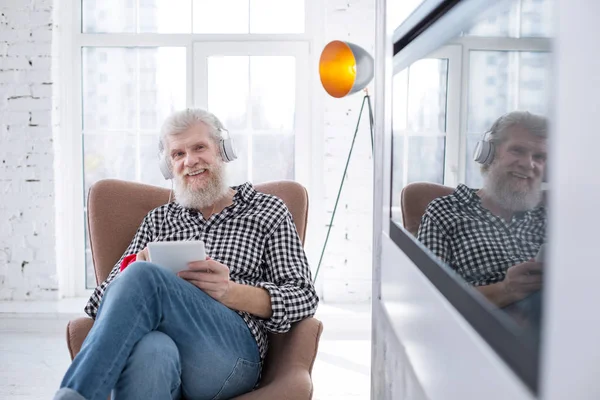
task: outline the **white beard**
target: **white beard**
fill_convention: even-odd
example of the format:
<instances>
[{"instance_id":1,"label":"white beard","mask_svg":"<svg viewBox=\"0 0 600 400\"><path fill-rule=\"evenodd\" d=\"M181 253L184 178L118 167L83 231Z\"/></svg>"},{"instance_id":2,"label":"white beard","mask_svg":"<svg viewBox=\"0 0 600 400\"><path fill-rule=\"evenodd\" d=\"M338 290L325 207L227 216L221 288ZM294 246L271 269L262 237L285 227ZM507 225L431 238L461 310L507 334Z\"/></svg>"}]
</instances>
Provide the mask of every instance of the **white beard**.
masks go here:
<instances>
[{"instance_id":1,"label":"white beard","mask_svg":"<svg viewBox=\"0 0 600 400\"><path fill-rule=\"evenodd\" d=\"M211 174L212 177L205 187L201 189L194 189L187 184L182 176L175 176L173 180L174 188L175 201L184 207L198 210L212 206L214 204L225 196L229 188L226 184L225 173L225 163L221 161L216 165L207 169Z\"/></svg>"},{"instance_id":2,"label":"white beard","mask_svg":"<svg viewBox=\"0 0 600 400\"><path fill-rule=\"evenodd\" d=\"M534 209L540 202L542 193L541 190L541 181L536 182L532 189L524 192L512 189L510 185L510 181L503 175L503 171L499 170L496 164L492 164L484 175L484 191L499 205L503 208L515 212L521 212Z\"/></svg>"}]
</instances>

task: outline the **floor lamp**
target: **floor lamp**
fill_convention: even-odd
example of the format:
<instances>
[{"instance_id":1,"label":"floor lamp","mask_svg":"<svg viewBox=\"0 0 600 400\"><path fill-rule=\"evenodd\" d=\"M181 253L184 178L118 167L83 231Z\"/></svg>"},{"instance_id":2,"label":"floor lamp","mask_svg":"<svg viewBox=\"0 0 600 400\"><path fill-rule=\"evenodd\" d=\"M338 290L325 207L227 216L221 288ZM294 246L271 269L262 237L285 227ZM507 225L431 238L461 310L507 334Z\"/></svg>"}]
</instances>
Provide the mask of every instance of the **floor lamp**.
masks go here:
<instances>
[{"instance_id":1,"label":"floor lamp","mask_svg":"<svg viewBox=\"0 0 600 400\"><path fill-rule=\"evenodd\" d=\"M329 95L336 98L341 98L359 91L364 90L364 95L351 145L340 184L331 218L313 282L316 281L321 266L335 216L350 160L354 146L365 103L366 102L368 106L372 151L373 149L373 115L370 97L366 88L373 78L374 72L374 61L372 56L361 47L348 42L338 41L332 41L326 45L322 52L319 63L319 74L322 85Z\"/></svg>"}]
</instances>

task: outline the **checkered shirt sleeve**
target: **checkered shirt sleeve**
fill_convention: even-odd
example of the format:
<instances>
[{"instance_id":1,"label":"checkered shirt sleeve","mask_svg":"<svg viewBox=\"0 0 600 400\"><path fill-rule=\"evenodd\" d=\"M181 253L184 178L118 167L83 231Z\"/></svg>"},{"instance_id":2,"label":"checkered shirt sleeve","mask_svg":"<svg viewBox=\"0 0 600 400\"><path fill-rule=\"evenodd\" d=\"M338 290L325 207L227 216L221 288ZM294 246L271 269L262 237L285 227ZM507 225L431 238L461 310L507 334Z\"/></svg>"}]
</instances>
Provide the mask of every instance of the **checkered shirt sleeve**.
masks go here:
<instances>
[{"instance_id":1,"label":"checkered shirt sleeve","mask_svg":"<svg viewBox=\"0 0 600 400\"><path fill-rule=\"evenodd\" d=\"M269 293L271 298L271 306L273 313L270 319L263 320L264 327L270 332L279 333L287 332L293 323L314 315L319 301L312 282L310 269L300 240L291 216L287 210L284 217L268 238L265 248L264 261L266 265L265 272L266 281L256 283L256 286L266 289Z\"/></svg>"}]
</instances>

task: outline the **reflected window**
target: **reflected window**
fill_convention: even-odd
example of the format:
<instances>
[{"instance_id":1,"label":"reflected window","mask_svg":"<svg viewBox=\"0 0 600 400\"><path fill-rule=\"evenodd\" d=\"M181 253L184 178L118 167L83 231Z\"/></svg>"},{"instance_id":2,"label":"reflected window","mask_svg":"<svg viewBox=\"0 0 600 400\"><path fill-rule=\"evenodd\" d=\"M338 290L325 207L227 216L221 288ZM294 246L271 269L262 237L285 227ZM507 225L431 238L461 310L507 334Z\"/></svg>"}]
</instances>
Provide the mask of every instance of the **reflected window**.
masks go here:
<instances>
[{"instance_id":1,"label":"reflected window","mask_svg":"<svg viewBox=\"0 0 600 400\"><path fill-rule=\"evenodd\" d=\"M537 37L551 37L552 32L553 14L553 0L520 0L512 2L509 8L498 13L493 13L477 23L471 28L464 33L468 36L493 37L514 37L518 38Z\"/></svg>"},{"instance_id":2,"label":"reflected window","mask_svg":"<svg viewBox=\"0 0 600 400\"><path fill-rule=\"evenodd\" d=\"M405 228L447 274L460 278L479 300L493 304L498 315L514 329L521 329L535 346L539 339L547 218L543 187L546 169L552 95L551 14L551 1L515 0L507 8L474 23L472 27L429 55L396 72L392 78L391 215L392 223ZM457 56L443 57L453 51L459 52ZM456 119L459 129L450 127ZM450 72L453 65L459 72Z\"/></svg>"}]
</instances>

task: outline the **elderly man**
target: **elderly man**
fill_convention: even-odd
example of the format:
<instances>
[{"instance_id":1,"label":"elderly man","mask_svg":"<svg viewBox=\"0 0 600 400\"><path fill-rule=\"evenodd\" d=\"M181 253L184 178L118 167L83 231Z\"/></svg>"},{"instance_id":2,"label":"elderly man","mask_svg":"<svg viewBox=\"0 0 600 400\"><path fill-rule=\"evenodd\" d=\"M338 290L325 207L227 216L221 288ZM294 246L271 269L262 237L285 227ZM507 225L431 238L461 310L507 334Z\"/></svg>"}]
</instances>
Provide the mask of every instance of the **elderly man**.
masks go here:
<instances>
[{"instance_id":1,"label":"elderly man","mask_svg":"<svg viewBox=\"0 0 600 400\"><path fill-rule=\"evenodd\" d=\"M534 293L539 293L542 283L542 264L533 260L545 241L546 211L541 202L541 184L546 164L546 148L547 124L545 118L526 112L515 111L507 114L498 119L477 147L475 160L481 163L484 182L482 189L471 189L461 183L451 195L434 200L429 204L422 219L417 238L443 261L453 268L469 283L475 286L482 294L499 307L505 307L522 301Z\"/></svg>"},{"instance_id":2,"label":"elderly man","mask_svg":"<svg viewBox=\"0 0 600 400\"><path fill-rule=\"evenodd\" d=\"M174 113L164 122L160 139L161 156L173 178L176 202L163 205L153 210L145 217L127 250L105 281L95 289L85 311L96 320L79 353L66 373L55 399L74 399L105 400L112 391L113 400L189 399L226 399L251 391L259 379L261 366L267 351L267 332L286 333L292 323L313 315L318 303L307 260L290 214L281 199L255 191L250 183L230 188L225 183L222 125L214 115L198 108ZM193 240L205 241L208 259L189 264L189 269L177 275L148 261L146 245L149 241Z\"/></svg>"}]
</instances>

